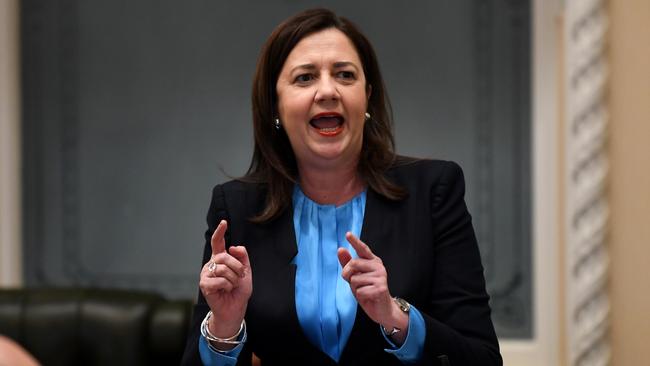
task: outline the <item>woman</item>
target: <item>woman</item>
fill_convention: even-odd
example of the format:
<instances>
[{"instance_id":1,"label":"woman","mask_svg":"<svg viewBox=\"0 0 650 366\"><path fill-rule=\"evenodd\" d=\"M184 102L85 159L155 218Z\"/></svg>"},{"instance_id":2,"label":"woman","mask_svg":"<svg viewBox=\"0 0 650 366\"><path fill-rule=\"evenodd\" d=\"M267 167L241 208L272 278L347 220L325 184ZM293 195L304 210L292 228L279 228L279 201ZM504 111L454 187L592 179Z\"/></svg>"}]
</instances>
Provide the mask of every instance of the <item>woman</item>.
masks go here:
<instances>
[{"instance_id":1,"label":"woman","mask_svg":"<svg viewBox=\"0 0 650 366\"><path fill-rule=\"evenodd\" d=\"M193 328L184 356L183 364L249 365L253 352L263 364L350 365L448 364L455 365L497 365L502 363L490 315L481 262L469 214L464 203L464 183L461 169L454 163L399 158L395 156L387 98L375 54L368 40L348 21L322 8L299 13L278 26L267 41L258 60L253 89L254 155L247 176L215 187L207 219L206 243Z\"/></svg>"}]
</instances>

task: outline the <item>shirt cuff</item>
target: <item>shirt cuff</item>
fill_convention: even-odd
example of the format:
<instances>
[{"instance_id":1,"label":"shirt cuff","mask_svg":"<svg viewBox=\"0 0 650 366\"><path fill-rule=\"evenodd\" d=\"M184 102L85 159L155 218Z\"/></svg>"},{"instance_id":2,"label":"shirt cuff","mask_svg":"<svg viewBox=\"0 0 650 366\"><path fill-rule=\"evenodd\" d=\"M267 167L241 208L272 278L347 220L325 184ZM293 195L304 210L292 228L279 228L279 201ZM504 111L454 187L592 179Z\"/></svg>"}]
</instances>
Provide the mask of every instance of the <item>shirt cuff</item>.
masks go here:
<instances>
[{"instance_id":1,"label":"shirt cuff","mask_svg":"<svg viewBox=\"0 0 650 366\"><path fill-rule=\"evenodd\" d=\"M216 350L215 348L211 346L205 337L200 336L199 343L199 351L201 359L204 365L217 366L233 366L237 363L237 359L240 353L243 348L244 342L239 344L231 350L225 352Z\"/></svg>"},{"instance_id":2,"label":"shirt cuff","mask_svg":"<svg viewBox=\"0 0 650 366\"><path fill-rule=\"evenodd\" d=\"M423 351L426 332L426 327L424 319L419 311L415 307L411 305L409 315L409 319L408 332L404 342L399 348L389 339L380 327L380 331L391 348L386 348L385 351L394 355L403 363L415 363L421 358Z\"/></svg>"}]
</instances>

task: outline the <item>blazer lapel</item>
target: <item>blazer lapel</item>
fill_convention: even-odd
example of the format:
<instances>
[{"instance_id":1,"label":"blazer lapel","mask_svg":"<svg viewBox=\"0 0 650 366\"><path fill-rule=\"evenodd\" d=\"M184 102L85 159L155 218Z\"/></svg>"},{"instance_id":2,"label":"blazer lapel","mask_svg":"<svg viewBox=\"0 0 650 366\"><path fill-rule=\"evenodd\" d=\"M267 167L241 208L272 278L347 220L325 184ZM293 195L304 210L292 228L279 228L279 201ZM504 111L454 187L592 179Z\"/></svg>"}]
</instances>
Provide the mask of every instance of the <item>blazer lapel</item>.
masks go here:
<instances>
[{"instance_id":1,"label":"blazer lapel","mask_svg":"<svg viewBox=\"0 0 650 366\"><path fill-rule=\"evenodd\" d=\"M390 228L386 224L387 202L371 189L367 189L366 204L362 229L360 239L370 247L373 253L381 257L385 246L390 244L387 239ZM380 333L378 325L373 322L365 313L361 307L357 304L357 311L354 325L347 344L341 356L340 363L347 363L365 353L369 351L369 347L382 347L383 338Z\"/></svg>"},{"instance_id":2,"label":"blazer lapel","mask_svg":"<svg viewBox=\"0 0 650 366\"><path fill-rule=\"evenodd\" d=\"M390 226L387 222L386 217L388 210L387 205L390 204L372 189L368 189L366 200L366 205L364 213L364 217L360 239L369 246L375 255L382 257L380 254L384 252L383 248L389 244L388 237Z\"/></svg>"},{"instance_id":3,"label":"blazer lapel","mask_svg":"<svg viewBox=\"0 0 650 366\"><path fill-rule=\"evenodd\" d=\"M280 265L281 277L274 285L278 290L278 294L285 294L285 296L279 296L278 300L288 309L294 310L287 313L286 326L286 334L291 335L291 353L299 359L309 358L314 365L335 365L335 363L324 353L315 346L311 344L305 335L299 322L297 315L295 297L295 282L296 268L295 264L291 263L297 253L297 247L295 231L293 223L293 209L289 207L272 225L277 226L278 230L271 230L270 233L275 233L274 238L274 250ZM269 334L271 337L275 335Z\"/></svg>"},{"instance_id":4,"label":"blazer lapel","mask_svg":"<svg viewBox=\"0 0 650 366\"><path fill-rule=\"evenodd\" d=\"M281 262L284 264L290 265L290 263L297 254L297 246L293 222L293 211L290 207L278 218L276 222L270 224L270 225L279 227L279 230L270 230L270 233L275 233L274 242L274 248ZM293 287L294 283L291 284Z\"/></svg>"}]
</instances>

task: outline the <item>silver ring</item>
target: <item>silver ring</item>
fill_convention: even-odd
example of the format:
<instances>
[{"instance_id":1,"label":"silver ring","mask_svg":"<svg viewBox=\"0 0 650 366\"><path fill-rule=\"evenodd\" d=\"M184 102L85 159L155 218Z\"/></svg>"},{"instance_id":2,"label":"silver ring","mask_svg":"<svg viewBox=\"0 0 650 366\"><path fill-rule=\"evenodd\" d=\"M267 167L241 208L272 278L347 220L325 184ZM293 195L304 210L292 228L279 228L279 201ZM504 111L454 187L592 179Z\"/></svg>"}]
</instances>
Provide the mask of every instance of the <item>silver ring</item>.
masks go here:
<instances>
[{"instance_id":1,"label":"silver ring","mask_svg":"<svg viewBox=\"0 0 650 366\"><path fill-rule=\"evenodd\" d=\"M214 272L216 270L217 264L216 262L212 261L211 261L208 266L208 270L211 272Z\"/></svg>"}]
</instances>

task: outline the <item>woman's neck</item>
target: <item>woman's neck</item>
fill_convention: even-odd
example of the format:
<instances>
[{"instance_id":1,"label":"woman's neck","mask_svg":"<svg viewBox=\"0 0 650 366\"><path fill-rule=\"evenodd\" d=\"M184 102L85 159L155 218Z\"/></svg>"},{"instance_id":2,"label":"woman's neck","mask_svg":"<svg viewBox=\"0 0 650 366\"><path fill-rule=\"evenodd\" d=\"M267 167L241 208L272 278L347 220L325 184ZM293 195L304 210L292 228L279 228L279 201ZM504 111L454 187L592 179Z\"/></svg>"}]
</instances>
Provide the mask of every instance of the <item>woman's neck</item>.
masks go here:
<instances>
[{"instance_id":1,"label":"woman's neck","mask_svg":"<svg viewBox=\"0 0 650 366\"><path fill-rule=\"evenodd\" d=\"M299 173L300 177L299 181L300 187L304 194L312 200L320 204L332 204L338 206L348 201L357 195L365 189L365 184L359 175L356 162L345 167L328 169L316 168L307 168L299 169Z\"/></svg>"}]
</instances>

